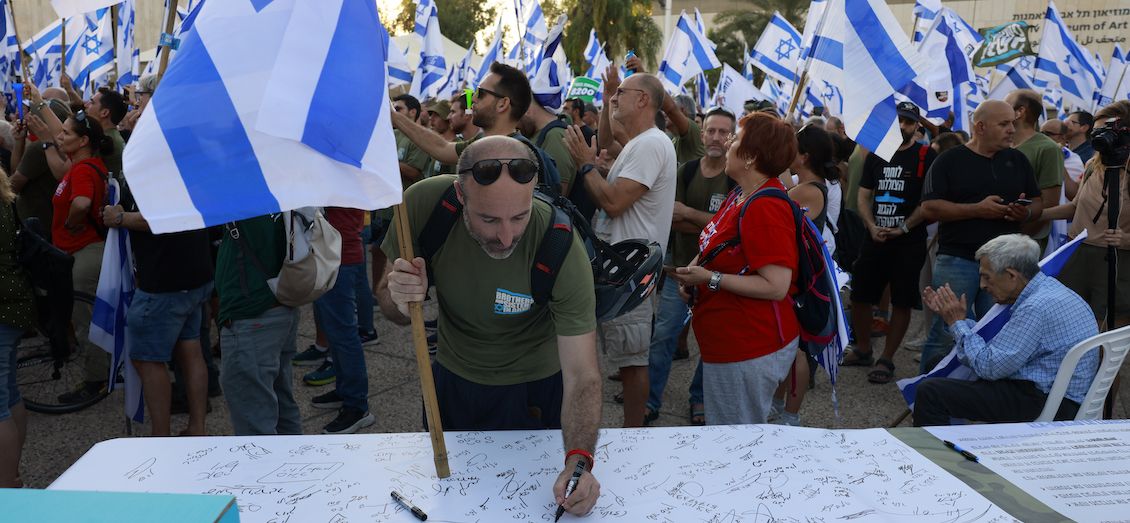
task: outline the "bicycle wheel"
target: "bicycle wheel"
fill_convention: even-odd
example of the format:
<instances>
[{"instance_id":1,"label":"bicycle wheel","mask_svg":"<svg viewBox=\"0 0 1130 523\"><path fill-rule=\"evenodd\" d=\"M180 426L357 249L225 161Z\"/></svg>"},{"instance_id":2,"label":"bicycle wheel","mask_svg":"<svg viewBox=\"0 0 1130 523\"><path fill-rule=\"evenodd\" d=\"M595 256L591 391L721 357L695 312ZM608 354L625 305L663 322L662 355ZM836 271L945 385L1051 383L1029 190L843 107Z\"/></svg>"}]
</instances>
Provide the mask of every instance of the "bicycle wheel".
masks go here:
<instances>
[{"instance_id":1,"label":"bicycle wheel","mask_svg":"<svg viewBox=\"0 0 1130 523\"><path fill-rule=\"evenodd\" d=\"M34 337L22 340L17 350L17 376L18 386L26 408L34 412L48 414L63 414L82 410L104 399L110 393L104 388L95 395L82 401L63 402L59 396L77 389L84 381L84 356L86 350L102 350L87 341L76 345L65 358L57 358L52 354L50 342L46 336L39 334ZM75 302L93 306L93 297L77 292L73 295Z\"/></svg>"}]
</instances>

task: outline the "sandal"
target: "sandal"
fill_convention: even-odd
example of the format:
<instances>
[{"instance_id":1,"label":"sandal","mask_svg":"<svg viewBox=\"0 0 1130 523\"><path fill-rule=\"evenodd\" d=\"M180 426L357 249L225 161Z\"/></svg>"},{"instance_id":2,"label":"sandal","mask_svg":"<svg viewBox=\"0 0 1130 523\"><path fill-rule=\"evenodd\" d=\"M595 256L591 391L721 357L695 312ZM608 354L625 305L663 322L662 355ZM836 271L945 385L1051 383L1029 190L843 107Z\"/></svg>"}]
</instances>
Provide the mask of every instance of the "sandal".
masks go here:
<instances>
[{"instance_id":1,"label":"sandal","mask_svg":"<svg viewBox=\"0 0 1130 523\"><path fill-rule=\"evenodd\" d=\"M892 361L884 358L880 358L875 361L875 365L868 375L868 382L875 384L886 384L890 383L894 376L895 366Z\"/></svg>"},{"instance_id":2,"label":"sandal","mask_svg":"<svg viewBox=\"0 0 1130 523\"><path fill-rule=\"evenodd\" d=\"M689 412L689 420L692 426L705 426L705 418L704 405L700 403L690 405Z\"/></svg>"},{"instance_id":3,"label":"sandal","mask_svg":"<svg viewBox=\"0 0 1130 523\"><path fill-rule=\"evenodd\" d=\"M841 367L862 366L872 366L874 362L872 352L863 353L852 347L850 347L845 350L844 355L840 364Z\"/></svg>"}]
</instances>

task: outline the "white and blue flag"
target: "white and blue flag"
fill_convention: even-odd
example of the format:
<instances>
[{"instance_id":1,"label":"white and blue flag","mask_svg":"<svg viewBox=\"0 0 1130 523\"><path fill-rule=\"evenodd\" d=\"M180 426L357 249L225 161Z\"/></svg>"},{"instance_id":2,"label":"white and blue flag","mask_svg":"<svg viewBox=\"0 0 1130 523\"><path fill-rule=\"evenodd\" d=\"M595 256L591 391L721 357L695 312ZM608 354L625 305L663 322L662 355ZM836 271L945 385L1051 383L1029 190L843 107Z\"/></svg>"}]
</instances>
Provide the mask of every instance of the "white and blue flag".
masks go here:
<instances>
[{"instance_id":1,"label":"white and blue flag","mask_svg":"<svg viewBox=\"0 0 1130 523\"><path fill-rule=\"evenodd\" d=\"M1049 86L1043 90L1042 100L1045 107L1050 107L1055 109L1057 118L1062 120L1066 118L1066 115L1064 111L1064 104L1062 91L1058 87ZM1041 123L1045 120L1041 117Z\"/></svg>"},{"instance_id":2,"label":"white and blue flag","mask_svg":"<svg viewBox=\"0 0 1130 523\"><path fill-rule=\"evenodd\" d=\"M136 370L130 362L130 338L127 327L126 314L135 293L132 249L129 239L129 231L124 228L108 228L104 251L88 337L90 341L111 355L108 380L108 390L115 390L119 369L124 375L126 416L136 422L144 422L144 409L142 385ZM120 190L117 180L110 177L107 202L111 205L117 205L120 200Z\"/></svg>"},{"instance_id":3,"label":"white and blue flag","mask_svg":"<svg viewBox=\"0 0 1130 523\"><path fill-rule=\"evenodd\" d=\"M388 58L386 63L389 86L411 84L413 75L413 70L408 59L408 49L401 51L393 40L389 36L386 29L382 26L382 40L386 43Z\"/></svg>"},{"instance_id":4,"label":"white and blue flag","mask_svg":"<svg viewBox=\"0 0 1130 523\"><path fill-rule=\"evenodd\" d=\"M1118 100L1125 100L1130 99L1130 74L1127 74L1129 58L1124 55L1120 44L1115 44L1113 52L1107 72L1107 77L1101 91L1098 105L1102 107Z\"/></svg>"},{"instance_id":5,"label":"white and blue flag","mask_svg":"<svg viewBox=\"0 0 1130 523\"><path fill-rule=\"evenodd\" d=\"M898 380L897 385L909 408L913 411L918 385L927 378L946 378L967 380L971 381L978 379L974 371L959 360L956 355L956 349L952 351L929 372L912 378ZM988 342L1000 331L1010 318L1011 305L1004 305L997 303L975 324L973 331ZM1085 228L1075 239L1062 246L1039 263L1041 272L1050 277L1056 277L1087 235Z\"/></svg>"},{"instance_id":6,"label":"white and blue flag","mask_svg":"<svg viewBox=\"0 0 1130 523\"><path fill-rule=\"evenodd\" d=\"M416 7L415 14L414 32L422 37L425 37L428 29L428 23L433 11L436 7L434 0L419 0Z\"/></svg>"},{"instance_id":7,"label":"white and blue flag","mask_svg":"<svg viewBox=\"0 0 1130 523\"><path fill-rule=\"evenodd\" d=\"M843 108L840 118L844 121L847 133L855 141L878 156L888 160L903 142L896 111L896 94L925 70L923 58L916 52L885 3L878 0L829 0L824 22L814 38L809 53L809 76L815 86L824 83L831 87L838 87L842 94Z\"/></svg>"},{"instance_id":8,"label":"white and blue flag","mask_svg":"<svg viewBox=\"0 0 1130 523\"><path fill-rule=\"evenodd\" d=\"M742 64L742 68L741 72L746 79L752 82L755 75L753 65L751 60L752 56L748 48L748 45L743 43Z\"/></svg>"},{"instance_id":9,"label":"white and blue flag","mask_svg":"<svg viewBox=\"0 0 1130 523\"><path fill-rule=\"evenodd\" d=\"M76 90L89 95L98 87L108 84L108 76L115 67L113 27L111 13L108 7L73 18L80 24L81 32L72 33L70 20L68 23L67 39L74 37L74 41L69 41L66 50L66 69Z\"/></svg>"},{"instance_id":10,"label":"white and blue flag","mask_svg":"<svg viewBox=\"0 0 1130 523\"><path fill-rule=\"evenodd\" d=\"M0 40L0 79L0 87L6 98L6 105L12 112L16 111L15 104L15 97L13 87L13 77L17 75L22 76L21 65L19 59L19 50L14 21L9 0L0 0Z\"/></svg>"},{"instance_id":11,"label":"white and blue flag","mask_svg":"<svg viewBox=\"0 0 1130 523\"><path fill-rule=\"evenodd\" d=\"M530 80L532 94L535 102L548 111L556 113L560 109L564 102L571 78L567 78L569 69L565 66L564 50L561 48L564 26L567 21L567 15L561 14L548 34L548 38L537 59L539 65L534 77Z\"/></svg>"},{"instance_id":12,"label":"white and blue flag","mask_svg":"<svg viewBox=\"0 0 1130 523\"><path fill-rule=\"evenodd\" d=\"M1003 100L1012 92L1019 89L1029 89L1036 90L1037 86L1032 77L1035 65L1035 59L1030 56L1024 56L1006 64L997 65L996 70L1003 73L1003 78L987 93L986 99Z\"/></svg>"},{"instance_id":13,"label":"white and blue flag","mask_svg":"<svg viewBox=\"0 0 1130 523\"><path fill-rule=\"evenodd\" d=\"M763 93L740 73L727 64L723 64L722 71L715 89L713 104L724 108L736 115L741 115L744 111L744 103L748 100L767 100L769 96Z\"/></svg>"},{"instance_id":14,"label":"white and blue flag","mask_svg":"<svg viewBox=\"0 0 1130 523\"><path fill-rule=\"evenodd\" d=\"M714 53L714 44L699 31L695 22L691 20L684 11L680 15L657 74L667 92L673 95L680 93L684 83L688 82L696 75L702 72L718 68L723 66Z\"/></svg>"},{"instance_id":15,"label":"white and blue flag","mask_svg":"<svg viewBox=\"0 0 1130 523\"><path fill-rule=\"evenodd\" d=\"M436 97L447 72L447 66L443 51L443 40L438 21L438 8L433 5L428 19L425 33L422 38L423 42L420 53L420 60L415 71L409 94L422 101Z\"/></svg>"},{"instance_id":16,"label":"white and blue flag","mask_svg":"<svg viewBox=\"0 0 1130 523\"><path fill-rule=\"evenodd\" d=\"M499 61L502 54L502 43L503 25L500 19L494 37L478 68L477 73L473 80L473 85L477 87L489 71L492 64Z\"/></svg>"},{"instance_id":17,"label":"white and blue flag","mask_svg":"<svg viewBox=\"0 0 1130 523\"><path fill-rule=\"evenodd\" d=\"M29 71L32 81L40 90L59 85L62 69L62 20L56 20L23 44L24 52L30 56ZM84 20L81 16L67 21L67 35L73 35L82 34L84 27Z\"/></svg>"},{"instance_id":18,"label":"white and blue flag","mask_svg":"<svg viewBox=\"0 0 1130 523\"><path fill-rule=\"evenodd\" d=\"M140 52L135 41L135 25L136 19L135 0L124 0L118 10L116 51L117 81L118 85L132 85L137 83L140 78L141 69L140 64Z\"/></svg>"},{"instance_id":19,"label":"white and blue flag","mask_svg":"<svg viewBox=\"0 0 1130 523\"><path fill-rule=\"evenodd\" d=\"M469 47L466 53L460 62L454 65L449 71L446 79L438 91L437 98L443 99L447 99L454 95L462 92L465 85L471 81L477 75L474 66L470 63L473 56L473 49Z\"/></svg>"},{"instance_id":20,"label":"white and blue flag","mask_svg":"<svg viewBox=\"0 0 1130 523\"><path fill-rule=\"evenodd\" d=\"M184 36L181 49L140 120L122 157L133 193L154 234L196 229L307 206L336 206L360 209L384 208L400 202L402 192L389 113L385 62L387 55L376 5L370 0L229 0L206 2L192 28ZM360 85L372 93L341 104L340 90ZM209 110L202 113L197 105L183 102L192 99L209 101ZM258 49L257 60L247 60L247 49Z\"/></svg>"},{"instance_id":21,"label":"white and blue flag","mask_svg":"<svg viewBox=\"0 0 1130 523\"><path fill-rule=\"evenodd\" d=\"M968 84L974 82L975 77L971 61L954 31L955 26L961 27L959 23L949 19L958 15L945 8L937 14L932 25L918 44L919 55L931 57L926 63L924 73L903 89L902 94L924 111L926 117L938 122L945 120L952 110L954 117L953 129L967 131L972 128L963 109L965 105L964 97L969 89Z\"/></svg>"},{"instance_id":22,"label":"white and blue flag","mask_svg":"<svg viewBox=\"0 0 1130 523\"><path fill-rule=\"evenodd\" d=\"M797 73L801 50L801 35L785 18L775 11L750 54L750 62L768 75L782 82L796 83L798 77Z\"/></svg>"},{"instance_id":23,"label":"white and blue flag","mask_svg":"<svg viewBox=\"0 0 1130 523\"><path fill-rule=\"evenodd\" d=\"M1053 1L1049 0L1037 58L1035 64L1034 78L1060 88L1063 94L1065 104L1075 109L1091 111L1098 96L1101 92L1101 80L1098 69L1090 52L1076 41L1060 15Z\"/></svg>"},{"instance_id":24,"label":"white and blue flag","mask_svg":"<svg viewBox=\"0 0 1130 523\"><path fill-rule=\"evenodd\" d=\"M586 46L584 54L585 60L590 66L585 76L594 79L600 79L602 74L611 62L608 58L605 52L605 46L600 42L595 29L591 29L589 40Z\"/></svg>"},{"instance_id":25,"label":"white and blue flag","mask_svg":"<svg viewBox=\"0 0 1130 523\"><path fill-rule=\"evenodd\" d=\"M786 84L782 85L778 81L766 76L763 80L762 84L759 88L760 91L768 95L770 101L774 102L778 116L784 115L788 108L793 89L792 84Z\"/></svg>"},{"instance_id":26,"label":"white and blue flag","mask_svg":"<svg viewBox=\"0 0 1130 523\"><path fill-rule=\"evenodd\" d=\"M51 0L51 3L59 18L64 19L78 16L120 3L123 0Z\"/></svg>"},{"instance_id":27,"label":"white and blue flag","mask_svg":"<svg viewBox=\"0 0 1130 523\"><path fill-rule=\"evenodd\" d=\"M532 55L541 49L548 36L549 29L546 22L542 8L538 0L530 0L528 4L524 2L519 2L519 9L528 9L528 12L520 12L524 25L522 44L528 51Z\"/></svg>"},{"instance_id":28,"label":"white and blue flag","mask_svg":"<svg viewBox=\"0 0 1130 523\"><path fill-rule=\"evenodd\" d=\"M917 23L913 29L914 33L913 42L921 42L932 26L942 8L942 4L941 0L916 0L915 6L913 12L915 19Z\"/></svg>"}]
</instances>

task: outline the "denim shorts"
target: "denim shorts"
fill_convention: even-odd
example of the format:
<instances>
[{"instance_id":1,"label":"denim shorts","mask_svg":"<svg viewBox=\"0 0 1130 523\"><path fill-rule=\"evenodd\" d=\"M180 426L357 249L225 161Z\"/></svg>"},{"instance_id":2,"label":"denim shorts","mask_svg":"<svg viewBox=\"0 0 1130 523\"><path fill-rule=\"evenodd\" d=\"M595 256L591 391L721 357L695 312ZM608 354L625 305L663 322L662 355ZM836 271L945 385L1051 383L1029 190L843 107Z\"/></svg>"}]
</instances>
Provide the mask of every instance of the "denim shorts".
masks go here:
<instances>
[{"instance_id":1,"label":"denim shorts","mask_svg":"<svg viewBox=\"0 0 1130 523\"><path fill-rule=\"evenodd\" d=\"M210 282L195 289L163 293L148 293L138 289L135 293L126 315L127 325L131 338L130 359L134 360L156 362L167 362L172 360L174 345L181 340L199 339L202 319L202 306L211 294L213 283Z\"/></svg>"},{"instance_id":2,"label":"denim shorts","mask_svg":"<svg viewBox=\"0 0 1130 523\"><path fill-rule=\"evenodd\" d=\"M9 419L11 415L10 408L22 400L18 390L16 373L17 369L17 349L25 330L0 323L0 422Z\"/></svg>"}]
</instances>

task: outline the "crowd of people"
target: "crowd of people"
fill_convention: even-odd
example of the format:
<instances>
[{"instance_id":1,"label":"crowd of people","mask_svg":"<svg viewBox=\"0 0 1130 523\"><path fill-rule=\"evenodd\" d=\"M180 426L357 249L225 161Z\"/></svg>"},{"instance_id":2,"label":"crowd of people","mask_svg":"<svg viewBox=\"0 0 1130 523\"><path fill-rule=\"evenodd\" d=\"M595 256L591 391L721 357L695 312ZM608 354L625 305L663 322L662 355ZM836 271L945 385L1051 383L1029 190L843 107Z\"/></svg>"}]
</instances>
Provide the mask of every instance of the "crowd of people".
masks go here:
<instances>
[{"instance_id":1,"label":"crowd of people","mask_svg":"<svg viewBox=\"0 0 1130 523\"><path fill-rule=\"evenodd\" d=\"M889 384L895 376L894 355L903 346L921 344L921 371L929 370L952 349L980 378L974 382L931 378L921 385L914 423L945 424L953 417L992 422L1030 420L1040 411L1065 350L1096 332L1106 314L1105 248L1130 249L1130 213L1113 225L1106 223L1103 161L1087 141L1093 127L1115 118L1130 122L1130 101L1115 102L1092 115L1079 110L1062 121L1045 111L1038 93L1022 90L977 108L968 133L929 123L909 101L897 106L902 143L889 162L851 142L839 118L782 119L771 104L747 103L746 115L697 106L688 95L671 96L637 58L630 58L624 79L615 66L604 72L603 109L581 99L553 100L535 93L522 71L496 62L472 94L422 102L405 93L392 98L392 123L412 238L399 238L390 210L325 208L325 218L342 235L341 261L334 287L312 304L317 331L316 343L298 352L299 310L280 304L267 282L282 266L286 241L280 215L258 216L206 230L154 235L129 190L129 180L146 174L121 171L121 152L159 82L149 75L128 95L105 87L85 100L68 84L41 92L28 85L26 119L0 125L7 174L0 179L0 423L0 486L19 486L19 455L28 422L15 380L15 347L36 324L30 283L16 259L16 232L26 218L37 218L51 244L74 258L73 290L95 294L109 227L129 230L137 292L127 313L132 362L142 380L152 435L169 435L173 410L190 414L184 434L205 435L209 397L224 396L236 435L303 433L293 388L295 366L307 366L302 382L333 388L313 398L312 407L338 411L321 433L352 433L374 424L363 345L376 341L375 311L394 324L408 324L408 304L434 298L439 315L427 324L442 425L449 430L561 429L566 453L554 493L571 513L586 514L599 496L599 482L588 472L565 502L564 485L578 460L591 471L601 417L601 356L622 386L623 426L643 427L659 417L672 364L692 331L701 354L686 407L688 424L801 423L799 408L817 365L792 303L798 290L799 234L794 205L810 219L852 278L849 309L854 339L841 364L866 367L870 383ZM622 315L598 313L596 285L585 243L575 234L544 298L529 276L555 218L554 205L535 196L535 190L562 195L608 243L636 240L657 245L668 257L655 291ZM1038 271L1054 220L1067 220L1069 235L1090 235L1056 280ZM99 393L113 376L105 351L87 350L84 383L64 399L81 399ZM971 326L994 303L1013 304L1012 318L997 337L985 341ZM1059 414L1073 417L1096 369L1097 355L1082 360ZM926 340L904 344L912 310L924 307L931 318ZM77 303L72 314L76 343L86 344L91 307ZM448 230L428 227L443 205L460 214ZM1116 298L1118 325L1130 324L1130 299L1124 291ZM1130 288L1130 256L1119 256L1120 289ZM863 237L841 235L850 219L862 222ZM118 204L107 200L111 178L123 189ZM411 241L418 258L401 259L399 243ZM1123 167L1121 201L1130 205L1130 181ZM887 336L877 356L871 336Z\"/></svg>"}]
</instances>

